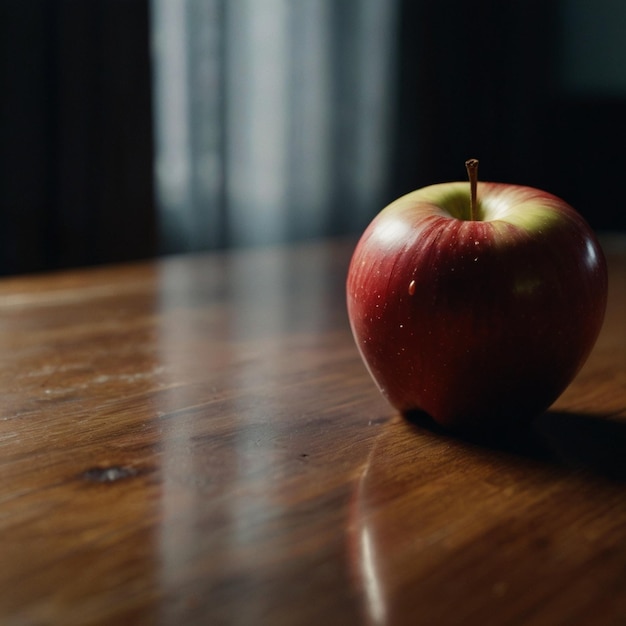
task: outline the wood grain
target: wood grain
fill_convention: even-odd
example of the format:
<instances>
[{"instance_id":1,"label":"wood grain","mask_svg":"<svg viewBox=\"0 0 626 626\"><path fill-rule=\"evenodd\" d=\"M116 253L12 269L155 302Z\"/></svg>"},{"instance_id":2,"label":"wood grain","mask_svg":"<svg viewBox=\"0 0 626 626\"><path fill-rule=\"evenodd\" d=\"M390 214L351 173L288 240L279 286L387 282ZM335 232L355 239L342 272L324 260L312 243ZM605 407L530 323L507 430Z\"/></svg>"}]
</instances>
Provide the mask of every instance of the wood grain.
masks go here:
<instances>
[{"instance_id":1,"label":"wood grain","mask_svg":"<svg viewBox=\"0 0 626 626\"><path fill-rule=\"evenodd\" d=\"M325 242L294 247L174 258L153 262L10 279L0 281L0 590L0 621L3 625L168 624L622 624L626 622L626 249L622 240L606 241L611 277L609 310L601 337L587 365L551 411L535 420L532 431L513 441L468 441L395 415L375 389L356 352L345 315L344 280L352 242Z\"/></svg>"}]
</instances>

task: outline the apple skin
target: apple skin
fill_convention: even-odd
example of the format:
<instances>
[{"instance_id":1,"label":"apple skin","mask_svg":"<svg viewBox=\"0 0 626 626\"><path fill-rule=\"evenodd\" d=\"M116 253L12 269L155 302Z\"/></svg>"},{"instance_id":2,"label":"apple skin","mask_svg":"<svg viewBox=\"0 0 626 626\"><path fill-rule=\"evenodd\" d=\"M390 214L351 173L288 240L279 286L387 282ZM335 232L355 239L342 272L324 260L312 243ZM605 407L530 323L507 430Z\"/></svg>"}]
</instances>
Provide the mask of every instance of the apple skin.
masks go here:
<instances>
[{"instance_id":1,"label":"apple skin","mask_svg":"<svg viewBox=\"0 0 626 626\"><path fill-rule=\"evenodd\" d=\"M523 186L481 182L477 184L478 215L474 222L469 217L470 184L461 182L435 184L403 196L381 211L366 229L354 250L347 277L347 308L352 331L361 356L383 395L401 413L424 412L439 424L450 429L495 429L523 423L547 409L573 380L593 348L604 319L608 286L606 262L598 241L584 219L562 199L543 191Z\"/></svg>"}]
</instances>

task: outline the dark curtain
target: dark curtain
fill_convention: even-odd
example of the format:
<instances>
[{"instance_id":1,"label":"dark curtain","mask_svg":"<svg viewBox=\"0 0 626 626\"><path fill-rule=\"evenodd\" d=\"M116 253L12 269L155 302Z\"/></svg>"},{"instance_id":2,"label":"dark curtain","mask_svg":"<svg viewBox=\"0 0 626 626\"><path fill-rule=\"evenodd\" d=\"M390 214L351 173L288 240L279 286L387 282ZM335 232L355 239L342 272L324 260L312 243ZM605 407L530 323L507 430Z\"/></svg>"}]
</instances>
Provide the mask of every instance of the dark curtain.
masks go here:
<instances>
[{"instance_id":1,"label":"dark curtain","mask_svg":"<svg viewBox=\"0 0 626 626\"><path fill-rule=\"evenodd\" d=\"M399 111L395 142L394 190L399 193L434 182L465 178L464 159L473 156L481 160L480 175L483 179L536 186L567 199L598 230L626 230L626 213L622 208L622 182L626 168L626 89L601 78L604 67L624 68L626 56L623 34L626 24L624 5L620 0L606 0L586 4L569 0L529 0L521 3L496 0L441 2L437 0L403 0L399 46ZM580 70L568 56L568 47L577 49L576 58L585 59L587 78L575 76ZM594 23L585 23L591 13ZM609 45L605 41L610 35L614 41ZM567 73L575 79L564 80Z\"/></svg>"},{"instance_id":2,"label":"dark curtain","mask_svg":"<svg viewBox=\"0 0 626 626\"><path fill-rule=\"evenodd\" d=\"M152 183L152 140L148 0L0 0L0 272L6 274L125 260L149 256L155 253L155 222Z\"/></svg>"}]
</instances>

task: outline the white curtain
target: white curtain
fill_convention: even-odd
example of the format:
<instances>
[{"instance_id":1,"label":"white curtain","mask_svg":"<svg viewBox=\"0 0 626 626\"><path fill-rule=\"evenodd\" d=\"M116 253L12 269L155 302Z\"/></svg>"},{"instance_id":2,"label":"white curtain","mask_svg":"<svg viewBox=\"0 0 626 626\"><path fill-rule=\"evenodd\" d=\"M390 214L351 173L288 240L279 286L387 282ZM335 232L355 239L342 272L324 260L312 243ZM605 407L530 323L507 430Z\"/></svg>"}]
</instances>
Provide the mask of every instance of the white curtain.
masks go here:
<instances>
[{"instance_id":1,"label":"white curtain","mask_svg":"<svg viewBox=\"0 0 626 626\"><path fill-rule=\"evenodd\" d=\"M385 203L390 161L390 126L393 121L395 32L397 27L397 0L151 0L155 90L156 187L164 252L194 250L236 245L255 245L360 230Z\"/></svg>"}]
</instances>

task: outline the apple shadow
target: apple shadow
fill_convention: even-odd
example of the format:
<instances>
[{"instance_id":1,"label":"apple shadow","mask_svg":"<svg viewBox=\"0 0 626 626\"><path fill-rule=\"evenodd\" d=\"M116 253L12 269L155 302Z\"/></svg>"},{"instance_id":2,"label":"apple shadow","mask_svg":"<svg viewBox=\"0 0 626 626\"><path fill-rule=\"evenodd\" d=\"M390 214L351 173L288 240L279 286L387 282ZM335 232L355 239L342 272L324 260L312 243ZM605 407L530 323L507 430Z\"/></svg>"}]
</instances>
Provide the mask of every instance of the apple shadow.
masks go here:
<instances>
[{"instance_id":1,"label":"apple shadow","mask_svg":"<svg viewBox=\"0 0 626 626\"><path fill-rule=\"evenodd\" d=\"M508 430L493 433L475 432L453 432L438 425L427 415L421 412L408 412L404 417L417 428L426 429L435 434L455 438L479 446L521 456L575 470L582 470L613 481L626 481L626 422L613 419L611 415L593 414L559 411L548 411L533 419L529 424L516 426Z\"/></svg>"}]
</instances>

